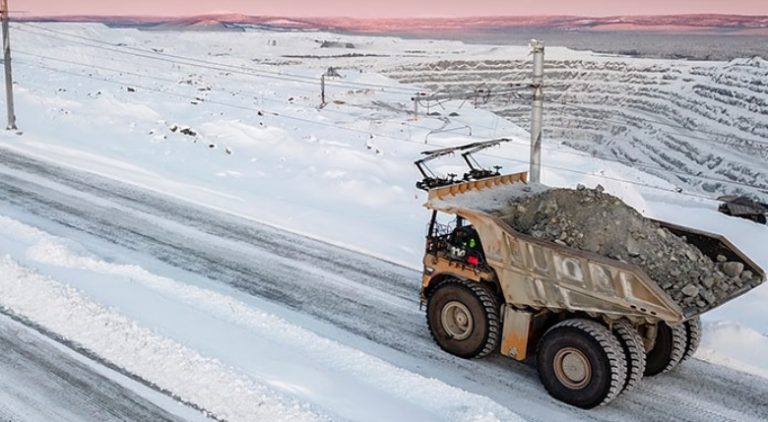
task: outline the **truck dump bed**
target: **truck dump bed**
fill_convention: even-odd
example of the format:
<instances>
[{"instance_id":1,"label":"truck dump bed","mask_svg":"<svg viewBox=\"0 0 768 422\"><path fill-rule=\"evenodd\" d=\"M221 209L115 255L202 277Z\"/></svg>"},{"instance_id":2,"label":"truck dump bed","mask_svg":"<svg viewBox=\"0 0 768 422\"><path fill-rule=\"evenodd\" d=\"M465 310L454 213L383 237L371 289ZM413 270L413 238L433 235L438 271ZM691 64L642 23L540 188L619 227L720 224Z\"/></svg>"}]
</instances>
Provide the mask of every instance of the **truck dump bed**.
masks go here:
<instances>
[{"instance_id":1,"label":"truck dump bed","mask_svg":"<svg viewBox=\"0 0 768 422\"><path fill-rule=\"evenodd\" d=\"M655 323L661 320L671 324L676 324L722 304L744 293L755 286L747 286L724 297L704 308L683 308L676 302L638 266L521 233L515 230L502 220L503 210L510 201L546 191L548 186L525 184L525 172L460 183L430 190L426 208L459 216L471 222L481 240L487 264L495 271L507 303L521 308L602 314L610 318L628 318L637 322ZM763 281L766 273L722 236L660 222L658 223L679 236L683 235L714 261L717 254L742 263Z\"/></svg>"}]
</instances>

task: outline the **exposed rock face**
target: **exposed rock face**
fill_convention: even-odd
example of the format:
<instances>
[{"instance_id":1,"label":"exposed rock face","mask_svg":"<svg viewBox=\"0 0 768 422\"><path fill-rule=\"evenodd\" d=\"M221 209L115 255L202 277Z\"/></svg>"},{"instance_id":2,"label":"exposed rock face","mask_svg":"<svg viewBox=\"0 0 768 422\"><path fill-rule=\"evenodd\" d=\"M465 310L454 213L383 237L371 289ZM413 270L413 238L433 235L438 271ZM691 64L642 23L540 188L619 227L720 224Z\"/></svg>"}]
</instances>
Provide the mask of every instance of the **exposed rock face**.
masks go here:
<instances>
[{"instance_id":1,"label":"exposed rock face","mask_svg":"<svg viewBox=\"0 0 768 422\"><path fill-rule=\"evenodd\" d=\"M647 219L617 198L602 192L602 188L588 189L580 186L577 190L563 189L553 189L534 196L512 201L502 213L502 218L517 231L530 235L639 266L683 308L695 307L702 310L710 308L742 288L759 284L762 280L744 267L744 263L728 261L724 256L718 256L715 263L697 248L653 221Z\"/></svg>"},{"instance_id":2,"label":"exposed rock face","mask_svg":"<svg viewBox=\"0 0 768 422\"><path fill-rule=\"evenodd\" d=\"M765 170L768 151L768 62L759 58L735 60L725 63L667 60L652 61L623 58L600 59L585 56L576 60L547 53L546 93L548 108L545 136L550 145L561 143L598 158L627 162L687 190L703 192L710 196L748 193L760 201L768 203L768 174ZM464 94L481 86L495 92L508 89L510 83L530 83L530 58L454 60L441 56L416 63L398 65L386 71L389 76L403 83L415 84L434 92ZM505 95L492 95L483 107L523 127L530 127L531 109L511 100Z\"/></svg>"}]
</instances>

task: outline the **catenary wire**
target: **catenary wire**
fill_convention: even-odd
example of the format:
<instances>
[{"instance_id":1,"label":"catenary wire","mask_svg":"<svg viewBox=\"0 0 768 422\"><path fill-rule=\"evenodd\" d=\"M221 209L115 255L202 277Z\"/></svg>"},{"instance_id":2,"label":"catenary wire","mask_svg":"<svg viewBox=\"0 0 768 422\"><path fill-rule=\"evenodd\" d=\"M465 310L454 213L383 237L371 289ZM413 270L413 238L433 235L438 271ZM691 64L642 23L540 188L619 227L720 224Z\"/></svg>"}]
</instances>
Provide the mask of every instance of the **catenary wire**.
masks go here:
<instances>
[{"instance_id":1,"label":"catenary wire","mask_svg":"<svg viewBox=\"0 0 768 422\"><path fill-rule=\"evenodd\" d=\"M427 142L416 141L359 129L352 128L285 115L266 109L261 109L209 99L208 103L239 109L265 113L281 119L286 119L360 134L412 144L436 146ZM613 177L558 166L543 164L542 167L557 170L583 175L594 178L607 180L639 186L655 190L668 192L684 196L692 197L717 202L717 200L708 196L658 186L646 183ZM120 82L72 72L37 64L26 63L22 61L20 64L31 67L35 67L55 72L112 84L124 85ZM528 161L486 153L478 155L521 164L529 164ZM167 92L150 87L137 85L138 88L163 94L187 99L192 98L186 95Z\"/></svg>"}]
</instances>

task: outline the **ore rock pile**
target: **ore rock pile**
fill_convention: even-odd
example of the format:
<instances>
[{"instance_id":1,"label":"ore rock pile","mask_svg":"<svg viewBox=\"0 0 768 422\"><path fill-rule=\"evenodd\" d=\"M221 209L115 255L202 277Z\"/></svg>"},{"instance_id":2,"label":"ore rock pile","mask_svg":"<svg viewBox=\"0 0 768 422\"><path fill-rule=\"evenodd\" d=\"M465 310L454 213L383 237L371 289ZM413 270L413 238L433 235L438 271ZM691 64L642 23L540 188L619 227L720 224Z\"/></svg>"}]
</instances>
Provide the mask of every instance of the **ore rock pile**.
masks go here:
<instances>
[{"instance_id":1,"label":"ore rock pile","mask_svg":"<svg viewBox=\"0 0 768 422\"><path fill-rule=\"evenodd\" d=\"M693 307L704 310L712 307L743 288L756 286L762 282L761 277L744 268L744 263L729 261L723 256L718 256L715 262L684 239L675 235L655 222L645 218L634 209L615 197L605 193L600 185L594 190L579 186L577 190L565 189L551 189L541 193L513 200L501 212L502 219L519 232L574 248L595 253L624 262L637 265L684 309Z\"/></svg>"}]
</instances>

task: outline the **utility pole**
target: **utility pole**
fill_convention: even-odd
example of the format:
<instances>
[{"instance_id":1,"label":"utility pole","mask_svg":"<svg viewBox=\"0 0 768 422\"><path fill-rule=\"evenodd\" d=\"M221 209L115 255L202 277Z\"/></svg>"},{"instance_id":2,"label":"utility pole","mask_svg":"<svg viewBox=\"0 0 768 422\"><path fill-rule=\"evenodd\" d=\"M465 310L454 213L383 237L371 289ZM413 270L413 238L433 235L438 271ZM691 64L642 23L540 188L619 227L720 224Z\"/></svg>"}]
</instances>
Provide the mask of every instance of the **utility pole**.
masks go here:
<instances>
[{"instance_id":1,"label":"utility pole","mask_svg":"<svg viewBox=\"0 0 768 422\"><path fill-rule=\"evenodd\" d=\"M11 62L11 53L9 33L9 11L8 0L2 0L1 6L2 8L1 14L2 26L2 31L4 47L4 54L5 76L7 102L8 120L7 130L17 130L15 113L14 108L12 71Z\"/></svg>"},{"instance_id":2,"label":"utility pole","mask_svg":"<svg viewBox=\"0 0 768 422\"><path fill-rule=\"evenodd\" d=\"M541 180L541 149L543 106L544 98L542 84L543 86L544 66L544 43L535 39L530 41L533 57L533 82L531 86L533 91L532 114L531 124L530 167L529 174L531 183L539 183Z\"/></svg>"},{"instance_id":3,"label":"utility pole","mask_svg":"<svg viewBox=\"0 0 768 422\"><path fill-rule=\"evenodd\" d=\"M325 87L325 79L326 75L324 74L322 75L321 76L321 101L320 108L324 108L326 106Z\"/></svg>"},{"instance_id":4,"label":"utility pole","mask_svg":"<svg viewBox=\"0 0 768 422\"><path fill-rule=\"evenodd\" d=\"M413 120L416 121L418 120L419 106L418 108L419 96L422 94L418 91L415 96L411 98L414 104L414 115Z\"/></svg>"}]
</instances>

